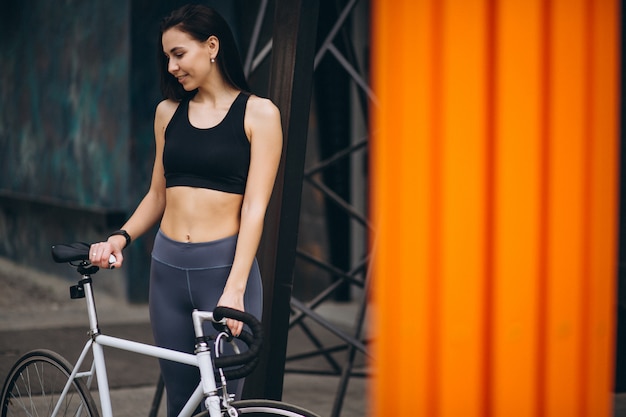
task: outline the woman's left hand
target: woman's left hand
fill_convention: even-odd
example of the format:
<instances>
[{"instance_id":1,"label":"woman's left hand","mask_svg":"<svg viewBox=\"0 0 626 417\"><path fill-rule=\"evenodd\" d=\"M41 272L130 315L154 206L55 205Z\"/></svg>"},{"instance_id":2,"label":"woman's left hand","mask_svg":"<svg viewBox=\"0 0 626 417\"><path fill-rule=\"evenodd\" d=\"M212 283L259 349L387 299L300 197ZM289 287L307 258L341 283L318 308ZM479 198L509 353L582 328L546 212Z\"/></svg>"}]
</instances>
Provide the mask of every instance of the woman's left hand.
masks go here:
<instances>
[{"instance_id":1,"label":"woman's left hand","mask_svg":"<svg viewBox=\"0 0 626 417\"><path fill-rule=\"evenodd\" d=\"M217 306L226 307L242 311L246 311L244 309L243 294L241 295L230 292L224 291L217 304ZM227 319L226 324L229 329L234 336L239 336L243 329L243 322L231 319Z\"/></svg>"}]
</instances>

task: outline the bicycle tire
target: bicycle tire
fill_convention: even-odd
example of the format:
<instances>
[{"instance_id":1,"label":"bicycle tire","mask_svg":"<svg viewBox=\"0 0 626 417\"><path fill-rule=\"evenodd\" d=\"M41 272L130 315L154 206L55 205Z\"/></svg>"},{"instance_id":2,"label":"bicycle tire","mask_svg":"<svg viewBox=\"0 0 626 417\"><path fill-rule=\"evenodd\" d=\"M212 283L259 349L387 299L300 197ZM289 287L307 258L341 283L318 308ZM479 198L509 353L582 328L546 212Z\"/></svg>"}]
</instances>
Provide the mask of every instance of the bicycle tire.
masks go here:
<instances>
[{"instance_id":1,"label":"bicycle tire","mask_svg":"<svg viewBox=\"0 0 626 417\"><path fill-rule=\"evenodd\" d=\"M270 400L242 400L238 401L234 401L230 404L238 411L240 416L245 417L270 417L274 416L287 417L320 417L319 415L303 408L290 404L278 401ZM208 417L208 411L204 410L204 411L194 416L195 417ZM221 414L225 417L230 417L224 409Z\"/></svg>"},{"instance_id":2,"label":"bicycle tire","mask_svg":"<svg viewBox=\"0 0 626 417\"><path fill-rule=\"evenodd\" d=\"M36 350L27 353L18 360L12 368L5 381L0 399L0 417L29 417L33 416L44 417L51 415L57 402L58 398L72 371L72 366L62 356L55 352L47 350ZM99 413L91 394L83 381L75 378L57 415L61 417L67 416L84 417L98 417Z\"/></svg>"}]
</instances>

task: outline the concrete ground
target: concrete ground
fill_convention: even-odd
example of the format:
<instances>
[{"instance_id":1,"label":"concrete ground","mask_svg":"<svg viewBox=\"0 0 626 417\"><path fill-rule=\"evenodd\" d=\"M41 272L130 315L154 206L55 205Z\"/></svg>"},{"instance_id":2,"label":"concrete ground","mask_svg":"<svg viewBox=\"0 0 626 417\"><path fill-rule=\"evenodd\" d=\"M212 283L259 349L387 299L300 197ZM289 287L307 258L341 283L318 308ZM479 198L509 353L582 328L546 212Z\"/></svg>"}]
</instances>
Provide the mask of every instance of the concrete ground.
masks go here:
<instances>
[{"instance_id":1,"label":"concrete ground","mask_svg":"<svg viewBox=\"0 0 626 417\"><path fill-rule=\"evenodd\" d=\"M87 323L84 300L70 300L68 287L75 282L60 277L41 273L0 258L0 355L0 379L2 383L16 359L27 351L38 348L45 348L57 351L71 362L75 361L86 340ZM119 417L148 416L154 395L159 373L156 359L106 348L105 354L112 397L114 416ZM146 305L129 305L123 298L109 289L116 286L103 285L107 290L98 291L98 280L107 280L107 271L100 271L94 278L95 291L100 327L103 333L141 342L152 342ZM323 417L331 415L339 381L338 377L309 375L289 372L284 375L283 400L311 410ZM366 415L366 378L351 378L339 417L361 417ZM317 311L340 327L349 328L357 306L349 304L331 304ZM306 336L293 330L289 336L288 355L312 349ZM326 365L322 359L309 360L302 364L294 364L300 369L325 369ZM325 336L320 337L332 346L339 343ZM159 410L159 416L164 416L164 401ZM345 355L340 353L337 357L340 362Z\"/></svg>"},{"instance_id":2,"label":"concrete ground","mask_svg":"<svg viewBox=\"0 0 626 417\"><path fill-rule=\"evenodd\" d=\"M14 361L22 354L32 349L45 347L62 353L70 362L76 359L86 339L86 320L84 300L69 300L68 288L72 281L19 266L0 257L0 345L0 383L2 383ZM112 350L105 350L115 417L147 417L152 403L159 374L156 359L142 357L134 354ZM101 328L105 333L142 342L152 342L146 305L131 305L125 302L123 297L115 294L115 285L102 283L105 290L98 291L98 280L107 280L107 272L103 271L95 276L96 297ZM284 380L283 400L314 411L322 417L330 417L337 395L338 377L307 375L300 373L286 373ZM362 417L367 415L367 388L365 378L351 378L339 417ZM340 327L349 328L356 311L356 305L346 304L331 304L317 311ZM287 355L311 349L305 336L296 331L290 331ZM613 417L626 417L626 392L614 395L614 408ZM315 359L303 364L295 364L299 368L318 369L326 366L323 360ZM164 417L165 404L161 404L159 417ZM329 346L338 343L329 340Z\"/></svg>"}]
</instances>

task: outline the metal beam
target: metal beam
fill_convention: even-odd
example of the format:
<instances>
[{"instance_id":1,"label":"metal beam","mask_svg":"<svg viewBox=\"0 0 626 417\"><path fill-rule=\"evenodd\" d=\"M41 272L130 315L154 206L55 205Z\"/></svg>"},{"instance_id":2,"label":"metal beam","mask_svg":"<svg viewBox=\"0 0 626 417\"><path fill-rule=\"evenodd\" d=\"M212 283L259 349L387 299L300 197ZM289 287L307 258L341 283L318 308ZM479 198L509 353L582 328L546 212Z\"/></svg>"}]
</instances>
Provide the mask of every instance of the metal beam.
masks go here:
<instances>
[{"instance_id":1,"label":"metal beam","mask_svg":"<svg viewBox=\"0 0 626 417\"><path fill-rule=\"evenodd\" d=\"M283 154L273 195L268 208L265 229L258 256L264 287L264 302L263 321L265 341L257 368L246 380L243 398L255 398L281 399L290 313L290 303L293 281L293 272L295 261L305 155L313 76L313 68L319 4L318 0L277 0L275 8L272 61L269 90L269 96L281 111L284 140Z\"/></svg>"}]
</instances>

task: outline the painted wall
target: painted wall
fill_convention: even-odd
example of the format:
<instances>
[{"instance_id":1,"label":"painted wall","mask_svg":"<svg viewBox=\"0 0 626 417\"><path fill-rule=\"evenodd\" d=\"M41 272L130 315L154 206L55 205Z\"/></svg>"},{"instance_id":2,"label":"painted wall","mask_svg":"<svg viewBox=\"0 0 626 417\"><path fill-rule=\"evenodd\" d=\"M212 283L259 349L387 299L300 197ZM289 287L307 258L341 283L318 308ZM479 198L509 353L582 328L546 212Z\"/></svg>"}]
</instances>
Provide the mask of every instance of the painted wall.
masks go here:
<instances>
[{"instance_id":1,"label":"painted wall","mask_svg":"<svg viewBox=\"0 0 626 417\"><path fill-rule=\"evenodd\" d=\"M34 0L26 2L1 2L0 7L0 50L4 51L0 64L0 255L53 272L72 274L66 267L53 264L49 254L51 244L80 240L89 241L98 239L117 227L122 218L131 197L128 192L130 123L129 94L130 5L122 0L84 2L75 0L56 2ZM112 281L111 290L123 292L124 282L120 279Z\"/></svg>"},{"instance_id":2,"label":"painted wall","mask_svg":"<svg viewBox=\"0 0 626 417\"><path fill-rule=\"evenodd\" d=\"M0 62L0 189L39 199L63 200L84 207L122 208L126 206L128 165L124 162L128 155L129 137L128 62L129 40L129 3L120 0L87 2L72 0L61 2L34 1L26 2L3 2L0 11L3 21L0 27L0 47L5 57Z\"/></svg>"}]
</instances>

